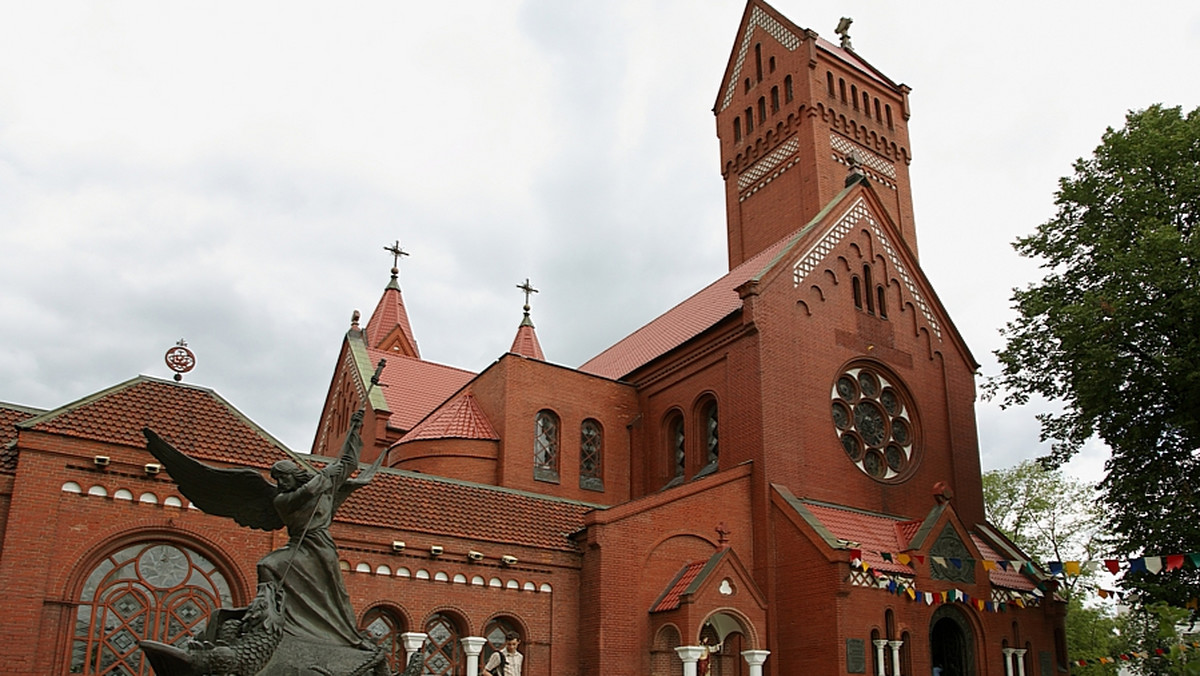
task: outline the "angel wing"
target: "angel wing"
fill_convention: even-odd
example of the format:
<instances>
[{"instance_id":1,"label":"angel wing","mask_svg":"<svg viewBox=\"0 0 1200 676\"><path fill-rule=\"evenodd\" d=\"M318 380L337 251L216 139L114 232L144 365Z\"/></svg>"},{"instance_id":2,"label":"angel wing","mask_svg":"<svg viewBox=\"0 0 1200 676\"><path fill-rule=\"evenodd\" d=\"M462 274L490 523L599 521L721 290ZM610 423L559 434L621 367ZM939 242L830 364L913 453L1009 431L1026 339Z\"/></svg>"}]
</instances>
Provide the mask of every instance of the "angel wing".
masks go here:
<instances>
[{"instance_id":1,"label":"angel wing","mask_svg":"<svg viewBox=\"0 0 1200 676\"><path fill-rule=\"evenodd\" d=\"M180 492L206 513L233 518L238 524L252 528L270 531L282 528L284 524L272 503L279 490L257 471L249 468L216 468L199 461L176 449L150 429L144 428L148 451L161 462L178 485Z\"/></svg>"},{"instance_id":2,"label":"angel wing","mask_svg":"<svg viewBox=\"0 0 1200 676\"><path fill-rule=\"evenodd\" d=\"M354 491L367 485L371 480L381 465L384 458L387 454L387 450L382 450L375 459L372 464L361 470L357 476L347 479L339 488L335 496L334 510L336 510Z\"/></svg>"}]
</instances>

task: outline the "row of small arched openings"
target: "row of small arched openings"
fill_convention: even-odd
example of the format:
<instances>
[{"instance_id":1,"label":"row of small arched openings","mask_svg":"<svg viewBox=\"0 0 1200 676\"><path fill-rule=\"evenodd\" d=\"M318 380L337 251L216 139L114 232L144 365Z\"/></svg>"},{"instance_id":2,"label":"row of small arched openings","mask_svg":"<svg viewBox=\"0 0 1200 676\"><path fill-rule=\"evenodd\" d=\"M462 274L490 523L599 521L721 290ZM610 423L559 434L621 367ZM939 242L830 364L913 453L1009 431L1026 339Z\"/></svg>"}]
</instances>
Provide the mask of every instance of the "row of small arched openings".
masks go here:
<instances>
[{"instance_id":1,"label":"row of small arched openings","mask_svg":"<svg viewBox=\"0 0 1200 676\"><path fill-rule=\"evenodd\" d=\"M65 493L81 495L89 497L110 497L114 500L123 500L140 504L159 505L182 508L187 507L195 510L195 506L176 495L167 495L161 498L156 494L151 492L141 492L136 498L131 490L124 488L119 488L113 491L111 495L106 487L96 484L89 487L85 492L79 483L72 481L67 481L61 487L61 491Z\"/></svg>"},{"instance_id":2,"label":"row of small arched openings","mask_svg":"<svg viewBox=\"0 0 1200 676\"><path fill-rule=\"evenodd\" d=\"M855 120L818 102L815 109L832 129L881 154L895 161L909 161L907 150L881 134L870 128L860 124Z\"/></svg>"},{"instance_id":3,"label":"row of small arched openings","mask_svg":"<svg viewBox=\"0 0 1200 676\"><path fill-rule=\"evenodd\" d=\"M846 79L837 76L835 88L835 75L830 71L826 72L827 93L830 99L837 100L849 106L855 111L861 112L866 118L881 123L886 123L887 129L894 129L893 115L890 104L881 104L879 97L872 97L865 88L860 92L857 84L851 83L848 92Z\"/></svg>"},{"instance_id":4,"label":"row of small arched openings","mask_svg":"<svg viewBox=\"0 0 1200 676\"><path fill-rule=\"evenodd\" d=\"M361 574L371 574L383 577L395 577L401 579L411 579L510 590L543 593L552 593L552 586L548 583L536 583L532 581L521 582L511 578L506 581L494 576L487 579L480 575L473 575L469 578L462 573L450 574L444 571L430 572L426 569L411 570L407 567L398 567L394 570L389 566L380 564L374 567L364 561L352 566L349 561L342 560L338 562L343 571Z\"/></svg>"}]
</instances>

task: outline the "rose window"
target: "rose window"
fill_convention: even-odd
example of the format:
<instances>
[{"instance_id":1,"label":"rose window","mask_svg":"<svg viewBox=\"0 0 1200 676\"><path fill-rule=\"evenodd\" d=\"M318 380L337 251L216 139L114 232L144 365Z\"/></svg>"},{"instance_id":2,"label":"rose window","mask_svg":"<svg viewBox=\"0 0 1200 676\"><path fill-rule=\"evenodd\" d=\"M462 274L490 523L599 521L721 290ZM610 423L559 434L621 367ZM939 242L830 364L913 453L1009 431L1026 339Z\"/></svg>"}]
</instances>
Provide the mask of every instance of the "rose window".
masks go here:
<instances>
[{"instance_id":1,"label":"rose window","mask_svg":"<svg viewBox=\"0 0 1200 676\"><path fill-rule=\"evenodd\" d=\"M872 478L882 481L898 481L903 479L914 465L914 409L896 383L868 367L856 366L839 375L832 389L832 416L842 448L851 461Z\"/></svg>"}]
</instances>

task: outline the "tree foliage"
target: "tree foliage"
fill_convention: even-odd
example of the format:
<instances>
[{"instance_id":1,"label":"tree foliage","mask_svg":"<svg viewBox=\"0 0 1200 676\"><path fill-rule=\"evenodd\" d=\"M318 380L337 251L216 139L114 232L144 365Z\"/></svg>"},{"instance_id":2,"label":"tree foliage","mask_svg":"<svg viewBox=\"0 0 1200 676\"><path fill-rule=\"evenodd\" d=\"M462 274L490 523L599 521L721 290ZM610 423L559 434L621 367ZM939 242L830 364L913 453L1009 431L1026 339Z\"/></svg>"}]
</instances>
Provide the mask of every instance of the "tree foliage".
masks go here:
<instances>
[{"instance_id":1,"label":"tree foliage","mask_svg":"<svg viewBox=\"0 0 1200 676\"><path fill-rule=\"evenodd\" d=\"M1075 162L1074 175L1061 179L1056 195L1057 215L1014 244L1020 255L1041 259L1045 277L1012 296L1019 316L1003 329L1007 345L997 353L1002 371L991 383L992 391L1004 391L1004 405L1024 404L1034 395L1060 404L1061 412L1040 416L1043 440L1053 441L1051 461L1065 462L1090 438L1099 437L1112 450L1103 487L1116 544L1114 555L1170 554L1200 551L1200 496L1197 491L1200 462L1200 240L1200 109L1184 115L1179 108L1152 107L1128 114L1124 129L1108 129L1091 157ZM1196 595L1196 570L1178 574L1129 576L1128 583L1153 597L1181 606Z\"/></svg>"}]
</instances>

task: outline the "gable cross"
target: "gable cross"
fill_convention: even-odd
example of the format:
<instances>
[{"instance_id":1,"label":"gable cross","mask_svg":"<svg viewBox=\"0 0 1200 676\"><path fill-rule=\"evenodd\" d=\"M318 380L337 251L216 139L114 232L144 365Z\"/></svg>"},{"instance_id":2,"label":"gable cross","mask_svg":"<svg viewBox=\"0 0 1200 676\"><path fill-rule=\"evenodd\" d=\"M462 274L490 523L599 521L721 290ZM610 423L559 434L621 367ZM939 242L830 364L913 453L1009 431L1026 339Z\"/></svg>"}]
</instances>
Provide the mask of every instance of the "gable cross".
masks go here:
<instances>
[{"instance_id":1,"label":"gable cross","mask_svg":"<svg viewBox=\"0 0 1200 676\"><path fill-rule=\"evenodd\" d=\"M398 266L398 262L401 257L410 255L410 254L401 248L399 240L397 240L394 244L389 246L385 246L383 249L393 255L393 267L391 271L393 277L397 276L399 271Z\"/></svg>"},{"instance_id":2,"label":"gable cross","mask_svg":"<svg viewBox=\"0 0 1200 676\"><path fill-rule=\"evenodd\" d=\"M539 292L536 288L532 287L528 278L527 277L523 284L515 286L524 292L525 296L524 312L528 314L530 310L530 298L531 294Z\"/></svg>"}]
</instances>

